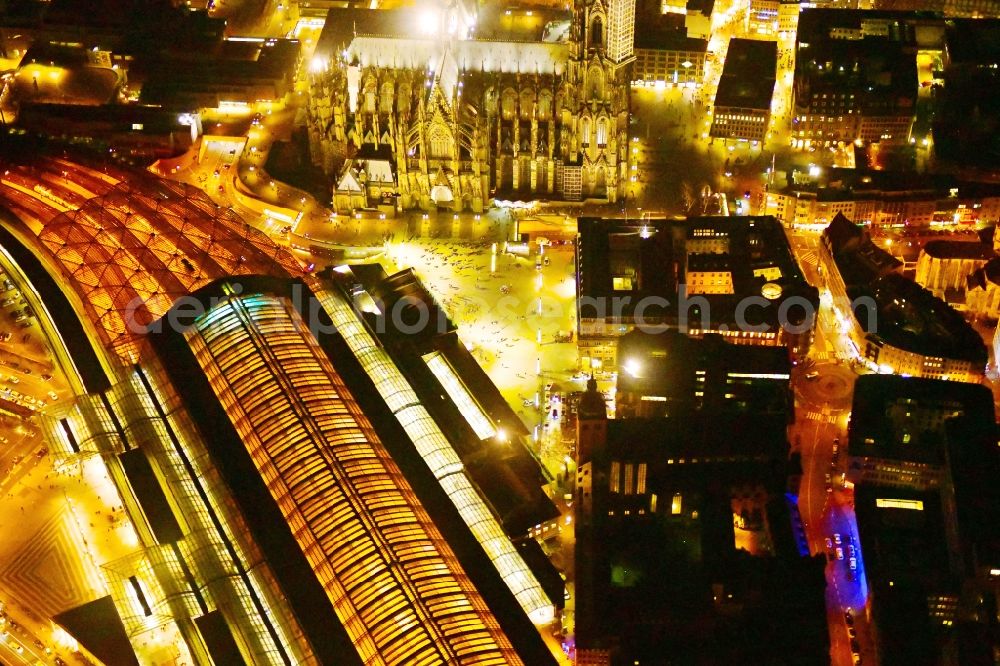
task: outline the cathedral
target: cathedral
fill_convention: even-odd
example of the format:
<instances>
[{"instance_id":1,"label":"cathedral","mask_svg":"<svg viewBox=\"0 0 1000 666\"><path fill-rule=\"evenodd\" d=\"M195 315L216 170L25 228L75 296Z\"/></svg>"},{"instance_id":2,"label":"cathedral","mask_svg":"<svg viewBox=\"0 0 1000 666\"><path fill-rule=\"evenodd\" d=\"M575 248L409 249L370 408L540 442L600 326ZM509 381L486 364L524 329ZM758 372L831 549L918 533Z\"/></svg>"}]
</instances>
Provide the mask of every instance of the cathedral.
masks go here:
<instances>
[{"instance_id":1,"label":"cathedral","mask_svg":"<svg viewBox=\"0 0 1000 666\"><path fill-rule=\"evenodd\" d=\"M309 69L311 90L307 121L312 155L334 179L334 208L341 213L363 208L483 211L493 199L527 201L540 199L621 201L628 180L627 165L629 110L627 65L632 58L635 0L577 0L571 10L547 7L505 9L489 2L472 8L459 2L418 10L331 10Z\"/></svg>"}]
</instances>

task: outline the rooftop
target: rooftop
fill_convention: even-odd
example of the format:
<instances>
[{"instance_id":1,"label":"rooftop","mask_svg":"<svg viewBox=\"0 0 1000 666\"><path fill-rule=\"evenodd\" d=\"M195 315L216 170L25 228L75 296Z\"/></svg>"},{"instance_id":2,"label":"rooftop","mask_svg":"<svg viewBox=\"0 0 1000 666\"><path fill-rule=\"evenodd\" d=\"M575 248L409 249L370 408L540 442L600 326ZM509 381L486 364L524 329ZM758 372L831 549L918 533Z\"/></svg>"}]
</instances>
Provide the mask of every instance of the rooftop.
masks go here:
<instances>
[{"instance_id":1,"label":"rooftop","mask_svg":"<svg viewBox=\"0 0 1000 666\"><path fill-rule=\"evenodd\" d=\"M18 216L21 231L37 238L40 252L81 298L86 313L104 343L128 362L136 361L136 341L143 328L165 314L176 299L216 279L233 275L260 274L285 276L299 274L298 261L228 209L219 208L201 190L185 184L159 178L147 172L104 165L98 168L65 159L36 154L23 160L10 157L0 161L10 185L0 185L0 203Z\"/></svg>"},{"instance_id":2,"label":"rooftop","mask_svg":"<svg viewBox=\"0 0 1000 666\"><path fill-rule=\"evenodd\" d=\"M707 50L707 40L688 37L682 16L673 14L648 14L643 16L641 21L637 21L635 33L635 48L665 51L687 51L703 53Z\"/></svg>"},{"instance_id":3,"label":"rooftop","mask_svg":"<svg viewBox=\"0 0 1000 666\"><path fill-rule=\"evenodd\" d=\"M822 94L855 95L853 107L913 112L917 94L917 74L915 53L901 44L881 39L867 37L861 40L829 40L812 43L800 42L796 61L795 80L797 104L810 102Z\"/></svg>"},{"instance_id":4,"label":"rooftop","mask_svg":"<svg viewBox=\"0 0 1000 666\"><path fill-rule=\"evenodd\" d=\"M979 242L944 240L931 240L924 245L922 252L933 258L942 259L974 259L989 260L995 256L991 246L985 245Z\"/></svg>"},{"instance_id":5,"label":"rooftop","mask_svg":"<svg viewBox=\"0 0 1000 666\"><path fill-rule=\"evenodd\" d=\"M526 445L528 431L479 364L458 337L455 327L411 269L388 276L379 264L353 265L349 272L335 273L347 293L357 293L359 287L381 306L381 313L400 311L400 321L411 322L411 307L398 309L396 305L402 299L425 304L431 322L442 322L441 327L431 325L420 331L404 330L389 318L379 320L375 313L366 314L370 329L406 375L423 404L435 419L460 456L477 485L501 517L505 530L515 538L526 534L529 528L558 516L558 510L541 488L550 480ZM509 440L498 452L495 436L502 431Z\"/></svg>"},{"instance_id":6,"label":"rooftop","mask_svg":"<svg viewBox=\"0 0 1000 666\"><path fill-rule=\"evenodd\" d=\"M735 107L759 110L770 110L775 81L777 62L777 46L775 42L734 38L730 42L715 101L715 107Z\"/></svg>"},{"instance_id":7,"label":"rooftop","mask_svg":"<svg viewBox=\"0 0 1000 666\"><path fill-rule=\"evenodd\" d=\"M990 390L981 385L922 378L910 378L894 375L873 374L860 376L855 384L849 435L849 453L853 456L865 456L942 466L945 461L945 427L947 419L959 419L980 433L994 431L994 408Z\"/></svg>"},{"instance_id":8,"label":"rooftop","mask_svg":"<svg viewBox=\"0 0 1000 666\"><path fill-rule=\"evenodd\" d=\"M939 492L935 491L923 493L899 489L869 488L862 486L855 491L855 507L865 573L873 599L871 604L873 619L879 638L878 644L880 656L892 663L918 664L924 666L939 663L935 625L941 626L931 618L928 607L928 596L942 594L950 595L958 592L955 581L950 574L945 523Z\"/></svg>"},{"instance_id":9,"label":"rooftop","mask_svg":"<svg viewBox=\"0 0 1000 666\"><path fill-rule=\"evenodd\" d=\"M995 131L1000 119L1000 105L993 93L1000 85L1000 20L978 20L971 21L955 21L949 29L946 64L943 89L938 90L938 101L933 123L933 131L936 156L950 164L996 174L1000 158L1000 135Z\"/></svg>"},{"instance_id":10,"label":"rooftop","mask_svg":"<svg viewBox=\"0 0 1000 666\"><path fill-rule=\"evenodd\" d=\"M655 459L661 463L682 465L714 462L722 466L728 462L740 466L751 460L758 464L768 460L786 460L788 448L785 416L780 414L722 413L714 412L689 412L680 417L656 419L612 419L608 421L607 447L618 459L638 461Z\"/></svg>"},{"instance_id":11,"label":"rooftop","mask_svg":"<svg viewBox=\"0 0 1000 666\"><path fill-rule=\"evenodd\" d=\"M584 218L578 220L578 290L580 317L602 317L601 308L610 308L611 298L618 297L623 316L630 317L645 296L658 297L670 302L660 308L648 306L646 313L649 322L662 313L667 322L677 322L680 285L688 255L688 242L706 240L726 243L731 265L734 293L723 295L712 294L702 295L711 305L709 316L713 323L735 323L735 309L743 297L762 295L762 290L779 302L794 295L817 300L816 290L808 285L791 251L782 228L773 217L695 217L684 220L635 220ZM777 324L775 307L749 309L746 314L749 323Z\"/></svg>"},{"instance_id":12,"label":"rooftop","mask_svg":"<svg viewBox=\"0 0 1000 666\"><path fill-rule=\"evenodd\" d=\"M784 468L788 450L783 418L731 418L702 414L684 414L681 418L609 420L607 447L596 454L590 470L603 484L593 484L593 514L577 512L576 533L578 646L602 646L601 639L609 633L622 639L612 647L614 656L657 663L656 656L668 652L682 663L777 663L775 654L794 652L799 664L821 664L828 658L827 634L823 621L823 561L786 550L792 541L784 488ZM761 542L748 551L741 541L751 530ZM780 630L797 616L799 632ZM745 640L727 640L730 631L745 632ZM747 520L748 530L733 528L740 515ZM629 484L638 469L640 487ZM623 477L625 492L613 490ZM766 629L762 617L779 630Z\"/></svg>"},{"instance_id":13,"label":"rooftop","mask_svg":"<svg viewBox=\"0 0 1000 666\"><path fill-rule=\"evenodd\" d=\"M874 244L864 228L852 222L839 212L821 234L822 242L828 247L833 256L838 270L847 288L859 288L869 285L880 276L899 271L903 264L886 251Z\"/></svg>"},{"instance_id":14,"label":"rooftop","mask_svg":"<svg viewBox=\"0 0 1000 666\"><path fill-rule=\"evenodd\" d=\"M951 65L966 65L977 68L983 68L1000 62L1000 19L953 19L948 21L947 34L947 56Z\"/></svg>"},{"instance_id":15,"label":"rooftop","mask_svg":"<svg viewBox=\"0 0 1000 666\"><path fill-rule=\"evenodd\" d=\"M855 297L864 295L873 297L878 310L872 323L863 311L860 320L868 333L898 348L926 356L969 361L974 367L985 366L989 356L981 337L958 312L927 290L899 274L889 273L877 278L870 285L849 289L848 296ZM876 328L868 329L869 324L875 324Z\"/></svg>"},{"instance_id":16,"label":"rooftop","mask_svg":"<svg viewBox=\"0 0 1000 666\"><path fill-rule=\"evenodd\" d=\"M455 529L466 523L455 516L456 507L440 503L444 488L430 476L434 460L413 451L421 445L408 439L360 364L362 358L343 343L352 337L350 308L336 298L295 298L303 283L254 277L215 282L194 295L206 308L190 326L166 327L154 340L155 347L204 436L213 461L238 498L252 530L281 577L284 590L312 640L330 654L343 634L350 640L345 657L379 655L384 661L483 657L520 662L504 631L493 609L506 608L504 615L527 629L525 614L510 616L510 592L493 602L472 583L477 576L496 577L497 569L476 559L476 567L466 565L472 532L457 540ZM338 333L317 338L304 321L314 321L320 309L333 321ZM289 586L293 569L298 570L303 586ZM479 501L477 495L464 493L464 501ZM503 562L517 567L515 556Z\"/></svg>"},{"instance_id":17,"label":"rooftop","mask_svg":"<svg viewBox=\"0 0 1000 666\"><path fill-rule=\"evenodd\" d=\"M911 43L916 41L914 27L919 24L927 23L942 24L943 20L940 14L933 12L898 11L886 10L863 10L835 8L808 8L800 11L797 33L798 41L810 44L831 38L831 32L836 29L858 30L864 33L884 35L886 39Z\"/></svg>"},{"instance_id":18,"label":"rooftop","mask_svg":"<svg viewBox=\"0 0 1000 666\"><path fill-rule=\"evenodd\" d=\"M725 409L727 404L721 400L724 393L735 394L738 384L755 384L755 389L739 394L740 399L750 399L747 409L756 413L765 413L776 407L782 411L787 409L787 395L791 364L784 348L728 344L720 335L707 335L703 338L692 338L677 331L651 333L636 329L620 337L618 343L619 368L616 385L618 394L632 393L665 398L665 404L677 403L690 406L707 404L710 411ZM697 391L702 393L702 400L695 400ZM763 388L765 382L774 385L771 389Z\"/></svg>"}]
</instances>

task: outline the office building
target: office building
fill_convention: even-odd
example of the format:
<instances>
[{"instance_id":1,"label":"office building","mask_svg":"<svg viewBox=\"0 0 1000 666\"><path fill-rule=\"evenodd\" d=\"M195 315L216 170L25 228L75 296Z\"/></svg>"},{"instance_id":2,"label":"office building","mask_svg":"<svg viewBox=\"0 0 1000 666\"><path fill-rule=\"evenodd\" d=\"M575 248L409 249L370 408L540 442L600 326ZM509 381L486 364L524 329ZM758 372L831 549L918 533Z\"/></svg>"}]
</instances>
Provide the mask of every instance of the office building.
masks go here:
<instances>
[{"instance_id":1,"label":"office building","mask_svg":"<svg viewBox=\"0 0 1000 666\"><path fill-rule=\"evenodd\" d=\"M639 326L648 330L675 329L696 337L717 332L732 344L788 347L793 355L805 354L811 341L812 323L809 315L818 300L817 292L805 280L793 256L781 226L771 217L697 217L684 220L656 220L626 221L617 219L579 218L579 237L576 249L578 341L583 368L606 372L617 367L617 338ZM698 294L691 293L688 281L688 267L694 268L707 257L725 266L708 272L693 270L690 277L698 279Z\"/></svg>"},{"instance_id":2,"label":"office building","mask_svg":"<svg viewBox=\"0 0 1000 666\"><path fill-rule=\"evenodd\" d=\"M880 664L984 663L997 649L993 603L998 587L1000 548L996 485L987 479L1000 472L993 398L987 387L897 376L866 375L856 382L849 437L849 477L855 480L855 504L860 542L856 557L868 588L867 612Z\"/></svg>"},{"instance_id":3,"label":"office building","mask_svg":"<svg viewBox=\"0 0 1000 666\"><path fill-rule=\"evenodd\" d=\"M761 214L773 215L786 226L807 227L813 225L825 227L839 214L860 224L882 227L941 225L983 225L1000 219L1000 188L992 184L972 182L941 174L923 174L862 169L829 168L820 170L818 175L810 175L804 170L796 170L789 174L785 183L775 182L758 196L762 204Z\"/></svg>"},{"instance_id":4,"label":"office building","mask_svg":"<svg viewBox=\"0 0 1000 666\"><path fill-rule=\"evenodd\" d=\"M578 658L596 664L657 662L666 653L677 661L707 660L713 663L772 663L791 653L800 664L828 663L829 639L825 625L823 559L803 556L791 532L795 503L785 496L785 474L788 451L784 415L678 410L666 418L607 419L595 384L591 384L578 409L581 454L574 503L576 519L576 646ZM741 640L727 639L735 631Z\"/></svg>"},{"instance_id":5,"label":"office building","mask_svg":"<svg viewBox=\"0 0 1000 666\"><path fill-rule=\"evenodd\" d=\"M713 120L709 134L713 137L727 139L739 139L757 142L763 142L768 135L772 97L774 92L777 63L777 47L775 42L733 38L730 43L714 103Z\"/></svg>"},{"instance_id":6,"label":"office building","mask_svg":"<svg viewBox=\"0 0 1000 666\"><path fill-rule=\"evenodd\" d=\"M635 41L635 60L632 65L633 85L680 87L690 88L700 86L704 77L707 47L707 40L688 36L682 24L678 26L675 15L644 15L636 26Z\"/></svg>"},{"instance_id":7,"label":"office building","mask_svg":"<svg viewBox=\"0 0 1000 666\"><path fill-rule=\"evenodd\" d=\"M867 375L859 378L855 386L849 434L848 452L850 457L847 477L856 485L872 485L913 489L921 492L940 487L943 476L947 474L947 438L958 432L971 432L980 438L989 436L993 421L993 404L987 388L973 384L957 384L936 380L920 380L895 376Z\"/></svg>"},{"instance_id":8,"label":"office building","mask_svg":"<svg viewBox=\"0 0 1000 666\"><path fill-rule=\"evenodd\" d=\"M978 333L952 308L921 286L902 276L900 262L874 244L864 230L839 214L822 233L819 256L823 278L830 291L841 329L848 334L857 359L877 372L959 381L979 382L985 370L987 352Z\"/></svg>"},{"instance_id":9,"label":"office building","mask_svg":"<svg viewBox=\"0 0 1000 666\"><path fill-rule=\"evenodd\" d=\"M806 10L800 16L794 84L793 142L797 148L826 147L857 141L908 143L916 109L917 91L916 46L907 36L914 29L908 24L891 17L877 21L857 20L857 26L850 24L837 27L836 10ZM862 15L866 12L849 12L847 16Z\"/></svg>"},{"instance_id":10,"label":"office building","mask_svg":"<svg viewBox=\"0 0 1000 666\"><path fill-rule=\"evenodd\" d=\"M634 330L618 338L618 364L615 398L616 418L661 417L694 411L750 413L764 415L784 414L790 420L793 416L789 387L791 364L787 352L779 347L762 347L730 344L717 334L708 334L698 340L672 330L655 333Z\"/></svg>"}]
</instances>

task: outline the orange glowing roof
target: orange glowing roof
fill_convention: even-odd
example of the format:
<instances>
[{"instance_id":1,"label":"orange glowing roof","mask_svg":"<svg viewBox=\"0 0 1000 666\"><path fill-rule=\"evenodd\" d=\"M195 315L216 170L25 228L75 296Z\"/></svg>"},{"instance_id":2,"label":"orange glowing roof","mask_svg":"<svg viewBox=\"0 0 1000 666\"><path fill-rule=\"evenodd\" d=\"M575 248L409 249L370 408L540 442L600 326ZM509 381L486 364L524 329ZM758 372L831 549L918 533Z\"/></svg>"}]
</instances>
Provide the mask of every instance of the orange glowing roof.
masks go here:
<instances>
[{"instance_id":1,"label":"orange glowing roof","mask_svg":"<svg viewBox=\"0 0 1000 666\"><path fill-rule=\"evenodd\" d=\"M5 166L0 181L0 203L12 210L47 250L64 279L73 286L104 344L127 362L137 361L136 339L146 325L160 318L178 298L222 277L255 274L282 276L299 274L300 268L292 256L228 209L216 205L203 192L189 185L161 179L151 174L106 167L98 171L66 160L42 158L30 166Z\"/></svg>"}]
</instances>

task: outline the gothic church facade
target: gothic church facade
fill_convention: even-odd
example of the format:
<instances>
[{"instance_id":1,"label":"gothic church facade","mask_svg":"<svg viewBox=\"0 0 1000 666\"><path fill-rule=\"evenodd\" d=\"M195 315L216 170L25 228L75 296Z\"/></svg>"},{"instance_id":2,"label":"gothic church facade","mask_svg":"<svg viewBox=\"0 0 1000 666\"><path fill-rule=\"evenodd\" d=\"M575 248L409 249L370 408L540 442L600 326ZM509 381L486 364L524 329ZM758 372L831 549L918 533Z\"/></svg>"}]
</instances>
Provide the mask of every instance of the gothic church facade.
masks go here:
<instances>
[{"instance_id":1,"label":"gothic church facade","mask_svg":"<svg viewBox=\"0 0 1000 666\"><path fill-rule=\"evenodd\" d=\"M379 205L403 209L442 207L481 213L493 199L521 200L550 199L619 201L624 197L627 181L629 107L626 65L630 59L635 0L578 0L562 38L519 41L477 37L474 18L454 5L443 10L433 35L377 34L378 27L354 24L342 47L331 38L320 40L319 59L312 63L308 123L312 152L335 178L334 204L339 213ZM327 23L339 20L333 9Z\"/></svg>"}]
</instances>

